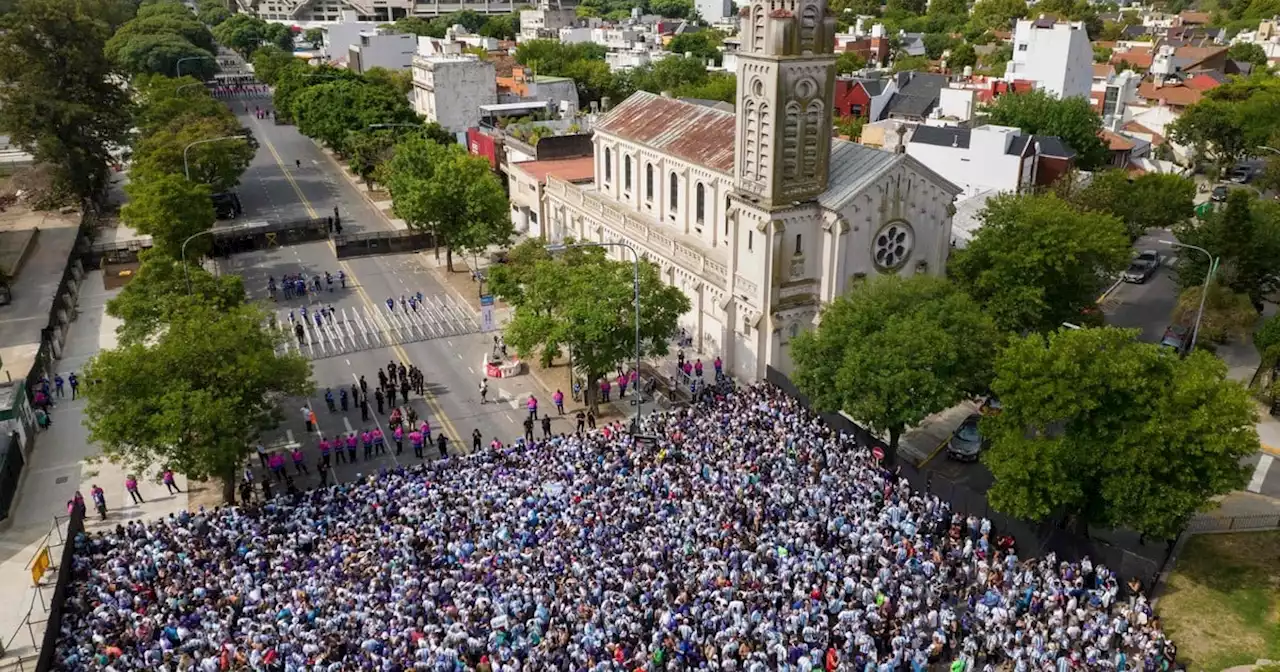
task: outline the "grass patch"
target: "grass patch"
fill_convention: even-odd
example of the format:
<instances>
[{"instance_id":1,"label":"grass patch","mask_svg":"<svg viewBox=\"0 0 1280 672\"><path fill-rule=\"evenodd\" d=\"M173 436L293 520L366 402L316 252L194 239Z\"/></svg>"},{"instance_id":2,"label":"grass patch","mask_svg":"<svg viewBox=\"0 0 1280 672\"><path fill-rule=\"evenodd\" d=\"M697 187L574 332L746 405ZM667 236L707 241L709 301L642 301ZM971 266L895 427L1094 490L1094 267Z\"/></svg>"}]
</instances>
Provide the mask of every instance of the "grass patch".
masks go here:
<instances>
[{"instance_id":1,"label":"grass patch","mask_svg":"<svg viewBox=\"0 0 1280 672\"><path fill-rule=\"evenodd\" d=\"M1235 665L1253 664L1259 659L1280 659L1280 532L1196 535L1187 542L1160 600L1158 612L1165 631L1178 645L1179 661L1187 665L1187 670L1216 672Z\"/></svg>"}]
</instances>

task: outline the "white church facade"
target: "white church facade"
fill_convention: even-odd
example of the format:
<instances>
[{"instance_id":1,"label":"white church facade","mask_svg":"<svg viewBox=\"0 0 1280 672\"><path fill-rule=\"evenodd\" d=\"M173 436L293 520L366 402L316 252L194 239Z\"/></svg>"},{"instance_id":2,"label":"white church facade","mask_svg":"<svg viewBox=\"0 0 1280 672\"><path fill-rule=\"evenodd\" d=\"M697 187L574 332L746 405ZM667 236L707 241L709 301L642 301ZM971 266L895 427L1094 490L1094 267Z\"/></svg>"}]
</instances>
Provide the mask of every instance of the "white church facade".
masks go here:
<instances>
[{"instance_id":1,"label":"white church facade","mask_svg":"<svg viewBox=\"0 0 1280 672\"><path fill-rule=\"evenodd\" d=\"M883 151L831 138L835 56L833 52L834 19L827 15L825 0L758 0L742 10L742 46L738 56L736 113L639 91L605 115L594 127L594 182L573 184L550 177L545 191L548 239L630 243L690 297L692 310L681 318L703 360L721 356L727 371L744 380L763 379L769 366L790 375L789 341L813 325L821 308L863 279L880 274L943 274L950 248L952 203L960 189L905 154Z\"/></svg>"}]
</instances>

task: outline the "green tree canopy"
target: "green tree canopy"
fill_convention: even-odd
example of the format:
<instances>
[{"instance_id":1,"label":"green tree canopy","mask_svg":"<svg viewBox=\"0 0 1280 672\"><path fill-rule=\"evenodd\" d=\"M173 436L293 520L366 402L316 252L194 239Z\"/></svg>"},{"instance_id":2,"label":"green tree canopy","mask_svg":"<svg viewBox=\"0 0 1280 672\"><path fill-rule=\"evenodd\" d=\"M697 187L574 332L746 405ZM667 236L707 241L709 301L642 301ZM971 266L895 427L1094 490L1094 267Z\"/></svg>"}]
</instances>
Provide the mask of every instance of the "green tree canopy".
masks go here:
<instances>
[{"instance_id":1,"label":"green tree canopy","mask_svg":"<svg viewBox=\"0 0 1280 672\"><path fill-rule=\"evenodd\" d=\"M509 14L489 16L478 31L478 35L503 40L515 40L520 30L519 14L514 12Z\"/></svg>"},{"instance_id":2,"label":"green tree canopy","mask_svg":"<svg viewBox=\"0 0 1280 672\"><path fill-rule=\"evenodd\" d=\"M248 14L237 13L213 28L212 34L220 44L239 53L246 59L267 40L267 23L262 20Z\"/></svg>"},{"instance_id":3,"label":"green tree canopy","mask_svg":"<svg viewBox=\"0 0 1280 672\"><path fill-rule=\"evenodd\" d=\"M258 144L251 134L233 116L200 117L185 114L140 140L135 145L133 163L130 170L132 179L148 180L166 174L175 174L184 178L188 167L192 181L209 185L214 193L227 191L235 187L255 155ZM230 139L207 142L200 141L235 135L247 136L246 140Z\"/></svg>"},{"instance_id":4,"label":"green tree canopy","mask_svg":"<svg viewBox=\"0 0 1280 672\"><path fill-rule=\"evenodd\" d=\"M412 228L431 232L436 240L437 256L441 244L447 247L446 266L451 272L453 251L478 252L489 246L507 244L513 232L506 194L484 158L469 155L460 145L443 146L422 137L408 137L395 147L393 155L378 174L391 193L394 212Z\"/></svg>"},{"instance_id":5,"label":"green tree canopy","mask_svg":"<svg viewBox=\"0 0 1280 672\"><path fill-rule=\"evenodd\" d=\"M224 312L210 307L194 307L177 315L151 345L134 343L98 353L85 367L84 379L96 381L85 388L85 416L91 439L101 445L106 459L140 475L168 467L193 479L222 478L226 503L233 503L238 472L260 431L277 421L272 412L283 397L308 395L313 389L309 363L298 354L277 355L276 346L283 333L266 330L266 313L255 306L244 305Z\"/></svg>"},{"instance_id":6,"label":"green tree canopy","mask_svg":"<svg viewBox=\"0 0 1280 672\"><path fill-rule=\"evenodd\" d=\"M304 72L308 67L304 61L274 45L260 47L253 52L251 60L254 67L255 76L261 81L274 87L287 71Z\"/></svg>"},{"instance_id":7,"label":"green tree canopy","mask_svg":"<svg viewBox=\"0 0 1280 672\"><path fill-rule=\"evenodd\" d=\"M927 33L922 39L926 51L926 55L929 59L934 60L940 59L945 51L950 48L955 44L955 40L949 35L944 33Z\"/></svg>"},{"instance_id":8,"label":"green tree canopy","mask_svg":"<svg viewBox=\"0 0 1280 672\"><path fill-rule=\"evenodd\" d=\"M963 71L964 68L977 66L977 55L973 46L968 43L961 43L951 48L947 60L947 65L949 69L956 72Z\"/></svg>"},{"instance_id":9,"label":"green tree canopy","mask_svg":"<svg viewBox=\"0 0 1280 672\"><path fill-rule=\"evenodd\" d=\"M323 44L325 33L324 28L313 27L304 31L302 39L314 49L320 49Z\"/></svg>"},{"instance_id":10,"label":"green tree canopy","mask_svg":"<svg viewBox=\"0 0 1280 672\"><path fill-rule=\"evenodd\" d=\"M1195 184L1189 179L1176 175L1148 173L1132 179L1125 170L1110 169L1094 173L1090 183L1071 199L1082 209L1104 212L1115 216L1124 223L1130 239L1135 240L1150 228L1170 228L1189 219L1194 213Z\"/></svg>"},{"instance_id":11,"label":"green tree canopy","mask_svg":"<svg viewBox=\"0 0 1280 672\"><path fill-rule=\"evenodd\" d=\"M345 140L351 132L365 130L371 125L390 123L413 123L418 119L404 96L389 88L361 81L345 80L329 80L307 88L299 93L293 102L292 112L301 133L321 141L339 153L346 154Z\"/></svg>"},{"instance_id":12,"label":"green tree canopy","mask_svg":"<svg viewBox=\"0 0 1280 672\"><path fill-rule=\"evenodd\" d=\"M694 18L695 14L694 8L692 0L649 0L648 5L649 12L669 18L675 18L679 19L688 18Z\"/></svg>"},{"instance_id":13,"label":"green tree canopy","mask_svg":"<svg viewBox=\"0 0 1280 672\"><path fill-rule=\"evenodd\" d=\"M1005 194L990 199L981 215L983 224L967 247L953 254L950 270L955 279L989 313L1000 328L1010 332L1052 331L1064 322L1077 322L1083 310L1093 307L1099 293L1130 260L1129 242L1122 223L1111 215L1095 212L1079 212L1054 195L1021 195Z\"/></svg>"},{"instance_id":14,"label":"green tree canopy","mask_svg":"<svg viewBox=\"0 0 1280 672\"><path fill-rule=\"evenodd\" d=\"M1027 16L1029 10L1027 4L1022 0L978 0L973 6L970 20L973 25L984 29L1006 31L1011 30L1013 21Z\"/></svg>"},{"instance_id":15,"label":"green tree canopy","mask_svg":"<svg viewBox=\"0 0 1280 672\"><path fill-rule=\"evenodd\" d=\"M1211 498L1243 486L1245 473L1239 462L1258 449L1254 405L1243 386L1225 379L1226 364L1206 352L1193 352L1186 360L1136 340L1133 330L1102 328L1060 331L1017 339L997 357L993 389L1003 403L1003 413L983 419L979 429L992 443L982 458L996 480L988 495L993 508L1015 517L1039 521L1067 514L1078 525L1122 526L1162 538L1174 538L1193 514L1212 507Z\"/></svg>"},{"instance_id":16,"label":"green tree canopy","mask_svg":"<svg viewBox=\"0 0 1280 672\"><path fill-rule=\"evenodd\" d=\"M1023 94L1000 96L988 109L989 123L1017 127L1029 134L1057 136L1077 153L1076 163L1081 169L1092 170L1105 165L1109 157L1108 148L1098 135L1102 129L1101 119L1088 100L1081 97L1055 98L1048 92L1038 89Z\"/></svg>"},{"instance_id":17,"label":"green tree canopy","mask_svg":"<svg viewBox=\"0 0 1280 672\"><path fill-rule=\"evenodd\" d=\"M1232 60L1241 61L1265 68L1268 63L1267 55L1263 48L1257 44L1249 42L1238 42L1233 44L1228 48L1227 57Z\"/></svg>"},{"instance_id":18,"label":"green tree canopy","mask_svg":"<svg viewBox=\"0 0 1280 672\"><path fill-rule=\"evenodd\" d=\"M216 218L208 185L188 181L180 174L169 173L132 181L125 187L130 200L121 209L121 219L140 233L153 237L154 248L173 258L181 258L182 242L192 235L206 231L213 226ZM187 247L187 260L196 259L208 248L207 236L193 240Z\"/></svg>"},{"instance_id":19,"label":"green tree canopy","mask_svg":"<svg viewBox=\"0 0 1280 672\"><path fill-rule=\"evenodd\" d=\"M232 13L225 7L218 4L211 3L207 3L200 6L197 16L198 20L211 27L217 26L231 17Z\"/></svg>"},{"instance_id":20,"label":"green tree canopy","mask_svg":"<svg viewBox=\"0 0 1280 672\"><path fill-rule=\"evenodd\" d=\"M169 35L181 37L202 50L208 56L216 55L216 46L213 36L208 28L187 11L180 3L169 3L178 6L180 13L167 12L163 13L147 12L147 10L167 5L152 5L145 7L138 17L123 25L106 43L105 52L109 58L116 58L115 52L125 43L137 37L149 35Z\"/></svg>"},{"instance_id":21,"label":"green tree canopy","mask_svg":"<svg viewBox=\"0 0 1280 672\"><path fill-rule=\"evenodd\" d=\"M1280 133L1280 79L1264 72L1247 77L1233 77L1226 83L1208 92L1202 100L1188 107L1168 128L1168 136L1177 143L1191 146L1198 157L1214 163L1222 171L1228 170L1238 162L1256 153L1258 146L1265 145Z\"/></svg>"},{"instance_id":22,"label":"green tree canopy","mask_svg":"<svg viewBox=\"0 0 1280 672\"><path fill-rule=\"evenodd\" d=\"M1238 189L1230 192L1225 206L1209 214L1203 221L1186 223L1174 229L1180 242L1201 247L1220 260L1217 279L1234 292L1249 296L1256 307L1260 307L1265 296L1276 289L1280 271L1280 205L1258 201L1249 190ZM1202 284L1208 269L1208 260L1201 254L1189 251L1179 255L1177 265L1177 280L1184 290Z\"/></svg>"},{"instance_id":23,"label":"green tree canopy","mask_svg":"<svg viewBox=\"0 0 1280 672\"><path fill-rule=\"evenodd\" d=\"M688 55L701 59L714 59L716 63L720 63L722 55L719 48L723 42L723 34L715 30L707 29L692 33L686 33L675 36L667 45L667 50L673 54Z\"/></svg>"},{"instance_id":24,"label":"green tree canopy","mask_svg":"<svg viewBox=\"0 0 1280 672\"><path fill-rule=\"evenodd\" d=\"M174 75L180 63L183 73L204 80L210 79L216 70L216 62L210 59L210 54L179 35L169 34L145 34L134 36L118 45L114 52L114 62L122 71L132 74L152 73Z\"/></svg>"},{"instance_id":25,"label":"green tree canopy","mask_svg":"<svg viewBox=\"0 0 1280 672\"><path fill-rule=\"evenodd\" d=\"M895 275L878 277L857 286L824 309L818 329L801 334L791 342L796 385L820 409L831 412L842 411L889 436L889 459L893 461L902 432L930 415L950 407L968 397L986 392L991 378L992 358L998 343L997 329L976 303L946 279L922 275L905 278Z\"/></svg>"},{"instance_id":26,"label":"green tree canopy","mask_svg":"<svg viewBox=\"0 0 1280 672\"><path fill-rule=\"evenodd\" d=\"M634 263L610 259L602 247L572 248L553 256L546 251L540 239L530 239L513 248L506 264L492 268L490 289L515 308L504 336L523 358L538 357L547 365L567 349L576 373L585 381L584 390L591 408L597 409L598 381L623 363L634 361L636 345L634 286ZM642 357L663 356L679 326L679 317L691 309L689 298L678 288L664 283L656 266L644 260L639 267L640 345Z\"/></svg>"},{"instance_id":27,"label":"green tree canopy","mask_svg":"<svg viewBox=\"0 0 1280 672\"><path fill-rule=\"evenodd\" d=\"M144 343L160 333L173 321L194 308L209 308L219 312L231 311L247 302L242 277L232 274L215 276L189 258L185 270L180 260L155 250L147 250L140 255L141 263L135 275L116 296L107 303L106 309L108 314L123 321L116 331L120 341L125 344Z\"/></svg>"},{"instance_id":28,"label":"green tree canopy","mask_svg":"<svg viewBox=\"0 0 1280 672\"><path fill-rule=\"evenodd\" d=\"M181 118L184 124L193 119L223 119L235 124L234 114L221 102L213 98L205 87L193 77L174 78L156 74L136 77L133 82L137 104L134 110L134 121L139 138L146 138L172 125Z\"/></svg>"},{"instance_id":29,"label":"green tree canopy","mask_svg":"<svg viewBox=\"0 0 1280 672\"><path fill-rule=\"evenodd\" d=\"M837 74L850 74L858 71L864 68L867 63L866 59L855 52L842 52L837 56L836 63L836 70Z\"/></svg>"},{"instance_id":30,"label":"green tree canopy","mask_svg":"<svg viewBox=\"0 0 1280 672\"><path fill-rule=\"evenodd\" d=\"M363 74L363 78L366 82L392 90L406 97L413 89L412 71L406 70L395 71L381 67L373 67L367 69Z\"/></svg>"},{"instance_id":31,"label":"green tree canopy","mask_svg":"<svg viewBox=\"0 0 1280 672\"><path fill-rule=\"evenodd\" d=\"M112 76L109 63L103 58L103 49L111 28L112 8L105 3L80 3L69 0L19 0L13 10L0 20L0 123L15 144L32 152L37 162L54 165L61 188L84 202L97 202L104 195L112 148L123 144L130 126L129 103L125 89Z\"/></svg>"}]
</instances>

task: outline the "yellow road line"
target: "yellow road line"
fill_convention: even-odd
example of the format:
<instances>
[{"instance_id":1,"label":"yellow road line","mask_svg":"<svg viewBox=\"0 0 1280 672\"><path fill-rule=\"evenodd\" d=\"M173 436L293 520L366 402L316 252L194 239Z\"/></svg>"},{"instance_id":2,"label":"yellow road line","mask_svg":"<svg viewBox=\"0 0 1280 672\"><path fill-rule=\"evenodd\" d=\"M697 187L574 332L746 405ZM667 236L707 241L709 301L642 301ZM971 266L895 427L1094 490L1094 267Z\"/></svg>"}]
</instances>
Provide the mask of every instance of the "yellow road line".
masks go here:
<instances>
[{"instance_id":1,"label":"yellow road line","mask_svg":"<svg viewBox=\"0 0 1280 672\"><path fill-rule=\"evenodd\" d=\"M1273 456L1280 457L1280 447L1271 446L1265 443L1261 443L1260 446L1262 452Z\"/></svg>"},{"instance_id":2,"label":"yellow road line","mask_svg":"<svg viewBox=\"0 0 1280 672\"><path fill-rule=\"evenodd\" d=\"M943 440L928 456L917 464L917 468L923 467L933 460L943 449L948 444L950 436L949 438Z\"/></svg>"},{"instance_id":3,"label":"yellow road line","mask_svg":"<svg viewBox=\"0 0 1280 672\"><path fill-rule=\"evenodd\" d=\"M292 186L311 219L319 219L318 214L305 196L271 141L267 138L265 133L259 132L258 137L277 162L286 180ZM469 446L464 435L459 434L452 421L448 418L439 402L430 392L425 390L424 399L439 421L454 436L455 450L462 450ZM376 312L380 309L380 305L371 300L346 262L338 259L339 265L347 275L353 279L353 284L359 295L366 305ZM413 361L399 344L391 344L391 349L404 361ZM331 238L326 242L336 256L336 249ZM261 132L261 124L259 120L254 119L255 123Z\"/></svg>"}]
</instances>

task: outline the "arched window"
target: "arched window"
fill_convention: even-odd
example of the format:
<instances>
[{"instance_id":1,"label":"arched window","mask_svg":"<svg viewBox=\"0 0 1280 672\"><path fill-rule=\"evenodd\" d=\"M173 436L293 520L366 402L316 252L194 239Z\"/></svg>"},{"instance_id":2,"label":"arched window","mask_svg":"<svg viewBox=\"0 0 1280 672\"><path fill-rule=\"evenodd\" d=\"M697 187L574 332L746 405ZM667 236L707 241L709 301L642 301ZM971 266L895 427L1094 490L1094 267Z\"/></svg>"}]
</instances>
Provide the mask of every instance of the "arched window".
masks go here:
<instances>
[{"instance_id":1,"label":"arched window","mask_svg":"<svg viewBox=\"0 0 1280 672\"><path fill-rule=\"evenodd\" d=\"M632 162L630 156L624 156L624 189L629 190L631 189L632 181Z\"/></svg>"},{"instance_id":2,"label":"arched window","mask_svg":"<svg viewBox=\"0 0 1280 672\"><path fill-rule=\"evenodd\" d=\"M645 182L646 200L652 200L654 193L654 172L652 164L646 164Z\"/></svg>"},{"instance_id":3,"label":"arched window","mask_svg":"<svg viewBox=\"0 0 1280 672\"><path fill-rule=\"evenodd\" d=\"M671 172L669 180L670 185L669 194L669 206L672 212L678 211L678 180L676 172Z\"/></svg>"},{"instance_id":4,"label":"arched window","mask_svg":"<svg viewBox=\"0 0 1280 672\"><path fill-rule=\"evenodd\" d=\"M695 190L695 218L697 222L702 223L705 218L705 191L703 183L697 183Z\"/></svg>"},{"instance_id":5,"label":"arched window","mask_svg":"<svg viewBox=\"0 0 1280 672\"><path fill-rule=\"evenodd\" d=\"M611 181L612 173L611 165L612 161L611 151L609 148L605 148L604 155L604 179L606 182Z\"/></svg>"},{"instance_id":6,"label":"arched window","mask_svg":"<svg viewBox=\"0 0 1280 672\"><path fill-rule=\"evenodd\" d=\"M724 236L727 238L730 234L730 223L728 215L731 203L729 196L725 196L724 220Z\"/></svg>"}]
</instances>

